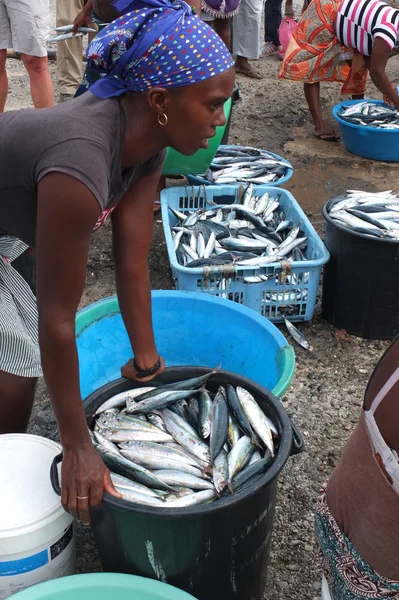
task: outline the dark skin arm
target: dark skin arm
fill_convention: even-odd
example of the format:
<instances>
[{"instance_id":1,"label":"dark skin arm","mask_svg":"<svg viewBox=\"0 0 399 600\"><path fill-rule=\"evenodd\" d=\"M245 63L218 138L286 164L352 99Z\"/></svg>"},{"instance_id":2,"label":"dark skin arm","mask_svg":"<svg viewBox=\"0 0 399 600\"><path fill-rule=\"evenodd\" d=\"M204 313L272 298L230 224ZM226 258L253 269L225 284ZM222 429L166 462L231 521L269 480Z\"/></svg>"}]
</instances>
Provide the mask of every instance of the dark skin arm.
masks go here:
<instances>
[{"instance_id":1,"label":"dark skin arm","mask_svg":"<svg viewBox=\"0 0 399 600\"><path fill-rule=\"evenodd\" d=\"M81 12L78 14L73 23L74 27L73 29L73 33L76 34L78 28L84 26L88 27L92 25L92 22L90 16L93 10L93 0L88 0L85 5Z\"/></svg>"},{"instance_id":2,"label":"dark skin arm","mask_svg":"<svg viewBox=\"0 0 399 600\"><path fill-rule=\"evenodd\" d=\"M371 57L364 57L368 69L369 69L371 78L373 82L383 95L399 110L399 96L396 90L392 85L385 71L388 60L391 53L391 50L386 42L381 38L375 37Z\"/></svg>"},{"instance_id":3,"label":"dark skin arm","mask_svg":"<svg viewBox=\"0 0 399 600\"><path fill-rule=\"evenodd\" d=\"M151 289L148 265L148 254L152 239L153 221L153 205L161 170L152 175L140 178L125 195L117 208L112 214L113 246L115 266L117 293L122 316L128 333L137 365L142 369L148 369L154 366L158 358L152 325L151 302ZM132 359L122 369L122 375L134 379L136 374ZM163 359L161 359L161 366L157 373L161 373L165 367ZM147 381L151 378L140 378L140 381Z\"/></svg>"},{"instance_id":4,"label":"dark skin arm","mask_svg":"<svg viewBox=\"0 0 399 600\"><path fill-rule=\"evenodd\" d=\"M76 518L89 523L89 506L97 506L101 501L103 489L116 496L108 471L93 446L89 435L80 393L78 359L75 337L75 316L85 283L86 268L90 235L100 213L100 208L94 196L87 187L72 177L55 172L44 177L38 187L37 244L37 296L39 316L39 338L43 371L50 397L56 417L64 453L62 468L62 505ZM89 497L79 501L76 496Z\"/></svg>"},{"instance_id":5,"label":"dark skin arm","mask_svg":"<svg viewBox=\"0 0 399 600\"><path fill-rule=\"evenodd\" d=\"M85 26L90 26L91 22L90 15L93 10L93 0L88 0L81 12L77 16L74 21L74 26L73 33L77 32L78 27ZM201 0L187 0L187 3L195 9L197 14L201 16ZM109 0L110 5L114 0Z\"/></svg>"}]
</instances>

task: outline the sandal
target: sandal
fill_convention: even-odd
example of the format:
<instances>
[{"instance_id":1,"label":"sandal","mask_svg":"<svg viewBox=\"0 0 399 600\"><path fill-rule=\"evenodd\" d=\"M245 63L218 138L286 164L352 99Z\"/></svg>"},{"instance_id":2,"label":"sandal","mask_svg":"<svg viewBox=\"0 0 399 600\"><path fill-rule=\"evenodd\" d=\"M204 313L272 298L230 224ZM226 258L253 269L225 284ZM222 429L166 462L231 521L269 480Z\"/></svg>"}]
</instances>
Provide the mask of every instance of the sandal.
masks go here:
<instances>
[{"instance_id":1,"label":"sandal","mask_svg":"<svg viewBox=\"0 0 399 600\"><path fill-rule=\"evenodd\" d=\"M240 69L236 67L236 73L245 75L246 76L253 79L261 80L262 78L261 74L257 71L253 69L246 70Z\"/></svg>"},{"instance_id":2,"label":"sandal","mask_svg":"<svg viewBox=\"0 0 399 600\"><path fill-rule=\"evenodd\" d=\"M336 142L340 141L340 136L337 134L333 132L324 132L326 133L321 133L319 134L313 133L314 137L323 141L332 142Z\"/></svg>"},{"instance_id":3,"label":"sandal","mask_svg":"<svg viewBox=\"0 0 399 600\"><path fill-rule=\"evenodd\" d=\"M271 56L278 53L280 51L281 47L277 46L272 42L265 42L265 43L261 51L261 55L262 57Z\"/></svg>"}]
</instances>

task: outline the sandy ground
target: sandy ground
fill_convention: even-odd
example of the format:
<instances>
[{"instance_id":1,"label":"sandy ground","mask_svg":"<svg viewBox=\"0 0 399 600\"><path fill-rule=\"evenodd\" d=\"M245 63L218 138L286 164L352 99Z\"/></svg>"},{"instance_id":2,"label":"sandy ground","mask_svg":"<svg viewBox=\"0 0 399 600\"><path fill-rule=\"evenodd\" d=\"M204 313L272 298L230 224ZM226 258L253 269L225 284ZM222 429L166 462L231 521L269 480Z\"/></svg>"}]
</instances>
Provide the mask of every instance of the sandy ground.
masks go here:
<instances>
[{"instance_id":1,"label":"sandy ground","mask_svg":"<svg viewBox=\"0 0 399 600\"><path fill-rule=\"evenodd\" d=\"M386 346L386 342L371 342L352 337L341 339L330 325L321 319L319 307L312 322L302 326L315 351L308 353L297 347L297 369L292 387L283 399L284 406L302 433L306 442L306 453L290 460L281 478L269 575L265 596L266 600L317 600L320 596L320 572L316 556L313 528L313 510L318 491L338 461L344 445L357 420L365 386L373 368ZM322 235L321 205L330 197L348 188L367 188L377 190L398 188L399 172L396 166L360 160L346 152L342 144L327 144L314 139L301 87L277 79L279 59L272 57L256 63L263 76L262 81L253 81L240 76L242 103L235 108L230 141L259 146L278 152L293 161L296 172L288 186ZM86 284L82 306L115 292L109 226L104 226L92 237ZM172 283L161 224L156 220L150 260L153 289L172 288ZM30 429L34 433L57 439L56 425L44 386L40 385ZM7 110L30 106L28 81L21 62L9 59L10 94ZM90 530L78 526L78 566L81 573L101 569ZM340 97L338 85L323 85L323 105L327 115ZM389 71L393 81L399 81L399 62L397 58L391 61ZM51 71L56 86L56 64L51 63ZM380 97L370 84L369 95ZM51 1L53 13L55 1Z\"/></svg>"}]
</instances>

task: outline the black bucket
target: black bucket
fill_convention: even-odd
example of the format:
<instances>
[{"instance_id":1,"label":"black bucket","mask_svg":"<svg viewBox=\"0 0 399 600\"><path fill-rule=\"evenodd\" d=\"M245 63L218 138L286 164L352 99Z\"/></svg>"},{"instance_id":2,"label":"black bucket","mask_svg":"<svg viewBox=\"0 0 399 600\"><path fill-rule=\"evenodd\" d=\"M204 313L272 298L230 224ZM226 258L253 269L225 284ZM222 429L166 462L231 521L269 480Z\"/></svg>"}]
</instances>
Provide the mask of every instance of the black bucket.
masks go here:
<instances>
[{"instance_id":1,"label":"black bucket","mask_svg":"<svg viewBox=\"0 0 399 600\"><path fill-rule=\"evenodd\" d=\"M222 370L209 381L208 388L215 392L219 385L229 383L242 386L249 390L279 429L280 441L275 460L268 471L242 491L207 504L185 508L152 508L117 499L105 492L101 507L92 511L92 526L104 571L135 574L164 581L188 592L200 600L260 600L264 591L271 541L277 490L277 479L289 457L303 450L303 443L279 400L267 390L247 379ZM120 379L103 387L89 396L84 403L88 422L92 424L91 416L100 405L113 395L143 385L126 379ZM168 383L204 374L211 369L195 367L167 368L154 385Z\"/></svg>"},{"instance_id":2,"label":"black bucket","mask_svg":"<svg viewBox=\"0 0 399 600\"><path fill-rule=\"evenodd\" d=\"M352 231L333 220L328 213L332 201L328 201L322 209L325 225L325 244L331 255L330 261L324 266L322 304L322 316L336 327L345 330L349 333L367 339L393 339L399 332L399 243L395 240L383 240L366 236Z\"/></svg>"}]
</instances>

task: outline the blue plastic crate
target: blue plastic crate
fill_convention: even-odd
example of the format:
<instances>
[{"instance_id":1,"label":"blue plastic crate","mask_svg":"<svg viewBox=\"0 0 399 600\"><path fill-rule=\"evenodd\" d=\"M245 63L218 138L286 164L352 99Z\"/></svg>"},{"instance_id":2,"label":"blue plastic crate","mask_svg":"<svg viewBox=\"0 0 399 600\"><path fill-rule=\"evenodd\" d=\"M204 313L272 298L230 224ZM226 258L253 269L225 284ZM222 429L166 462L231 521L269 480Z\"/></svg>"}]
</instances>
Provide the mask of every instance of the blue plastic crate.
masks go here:
<instances>
[{"instance_id":1,"label":"blue plastic crate","mask_svg":"<svg viewBox=\"0 0 399 600\"><path fill-rule=\"evenodd\" d=\"M235 301L252 309L274 322L282 322L285 315L293 321L305 321L311 319L314 312L322 266L329 260L329 253L308 219L290 192L277 187L265 186L254 186L255 195L260 196L267 192L275 198L280 195L279 202L289 220L299 224L308 238L308 246L307 253L311 260L291 263L283 278L283 268L287 267L287 261L273 263L264 267L244 267L237 264L233 266L189 268L178 264L170 229L178 222L168 206L184 213L205 207L211 208L210 201L220 204L234 203L240 185L229 186L173 187L165 189L161 194L162 218L170 263L175 281L176 289L197 292L203 292ZM259 283L245 283L244 277L260 274L268 276L269 280ZM288 312L288 306L293 307L293 311Z\"/></svg>"}]
</instances>

